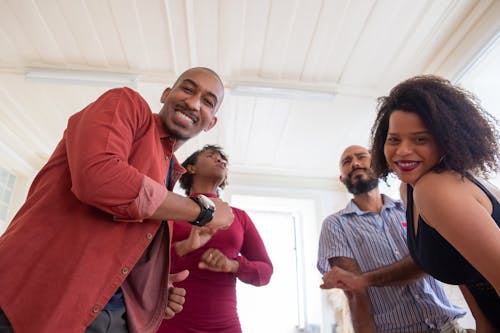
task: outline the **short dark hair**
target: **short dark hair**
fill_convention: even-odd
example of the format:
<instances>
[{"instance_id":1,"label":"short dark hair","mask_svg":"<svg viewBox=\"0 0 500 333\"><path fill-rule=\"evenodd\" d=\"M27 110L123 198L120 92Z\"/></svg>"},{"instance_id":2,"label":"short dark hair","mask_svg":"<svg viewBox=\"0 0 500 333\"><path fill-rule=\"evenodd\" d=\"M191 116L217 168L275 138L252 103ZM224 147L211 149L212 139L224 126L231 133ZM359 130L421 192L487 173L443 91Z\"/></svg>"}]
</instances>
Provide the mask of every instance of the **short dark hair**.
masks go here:
<instances>
[{"instance_id":1,"label":"short dark hair","mask_svg":"<svg viewBox=\"0 0 500 333\"><path fill-rule=\"evenodd\" d=\"M437 172L452 170L465 176L469 172L481 175L485 175L497 171L500 158L497 120L483 109L474 95L460 87L452 85L448 80L437 76L429 75L424 75L411 78L400 83L391 90L388 96L378 98L377 116L371 131L372 168L377 176L385 179L391 171L384 155L384 146L387 136L389 124L389 119L393 111L397 110L416 113L433 136L440 152L445 157L432 169Z\"/></svg>"},{"instance_id":2,"label":"short dark hair","mask_svg":"<svg viewBox=\"0 0 500 333\"><path fill-rule=\"evenodd\" d=\"M216 72L210 68L206 67L193 67L186 70L179 75L175 81L172 86L172 88L175 88L182 80L187 73L194 70L202 70L211 73L219 82L223 89L224 89L224 85L222 80L218 73ZM222 103L224 96L224 94L222 94L222 98L218 103L218 107L215 109L218 110L218 108Z\"/></svg>"},{"instance_id":3,"label":"short dark hair","mask_svg":"<svg viewBox=\"0 0 500 333\"><path fill-rule=\"evenodd\" d=\"M187 73L190 71L195 70L203 70L209 72L214 76L215 76L222 86L224 87L224 85L221 78L218 73L211 69L212 68L204 67L193 67L186 70L179 75L176 80L172 86L172 88L179 84L180 83L180 79Z\"/></svg>"},{"instance_id":4,"label":"short dark hair","mask_svg":"<svg viewBox=\"0 0 500 333\"><path fill-rule=\"evenodd\" d=\"M186 170L189 165L195 165L198 157L200 154L206 151L211 151L219 153L224 161L228 162L228 158L221 147L217 145L206 145L202 148L194 152L187 158L185 160L182 165ZM193 184L193 174L186 172L181 177L179 180L180 186L185 191L186 195L190 195L190 190ZM219 186L220 189L224 189L227 184L227 179L224 180Z\"/></svg>"}]
</instances>

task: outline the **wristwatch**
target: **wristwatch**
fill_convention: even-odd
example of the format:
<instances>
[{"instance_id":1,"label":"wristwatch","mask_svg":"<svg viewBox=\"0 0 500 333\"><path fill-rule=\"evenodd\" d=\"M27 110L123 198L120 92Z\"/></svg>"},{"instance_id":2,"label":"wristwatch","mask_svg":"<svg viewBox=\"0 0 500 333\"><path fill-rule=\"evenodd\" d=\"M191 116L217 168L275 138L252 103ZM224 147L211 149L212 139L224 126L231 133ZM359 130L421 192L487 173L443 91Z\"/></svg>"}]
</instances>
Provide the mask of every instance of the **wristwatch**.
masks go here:
<instances>
[{"instance_id":1,"label":"wristwatch","mask_svg":"<svg viewBox=\"0 0 500 333\"><path fill-rule=\"evenodd\" d=\"M189 223L195 226L199 227L204 226L210 222L213 218L215 211L215 205L213 201L208 198L204 195L201 194L190 198L197 203L200 207L200 213L196 220L192 221L189 221Z\"/></svg>"}]
</instances>

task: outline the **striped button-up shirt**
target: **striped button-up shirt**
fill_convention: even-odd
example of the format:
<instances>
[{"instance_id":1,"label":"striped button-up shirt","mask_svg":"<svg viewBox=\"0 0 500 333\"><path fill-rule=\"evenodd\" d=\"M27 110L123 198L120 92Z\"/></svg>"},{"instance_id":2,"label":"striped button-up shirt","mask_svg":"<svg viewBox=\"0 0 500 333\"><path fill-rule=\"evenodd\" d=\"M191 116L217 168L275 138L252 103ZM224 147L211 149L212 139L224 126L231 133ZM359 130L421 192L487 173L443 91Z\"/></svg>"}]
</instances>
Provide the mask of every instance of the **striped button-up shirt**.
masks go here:
<instances>
[{"instance_id":1,"label":"striped button-up shirt","mask_svg":"<svg viewBox=\"0 0 500 333\"><path fill-rule=\"evenodd\" d=\"M355 259L363 272L372 270L395 263L409 255L406 240L406 225L405 210L402 202L393 200L387 196L382 195L384 204L380 214L361 211L352 199L343 210L327 217L323 222L319 245L317 267L322 274L330 270L329 258L338 257L346 257ZM462 309L451 304L439 282L428 276L415 282L402 286L372 287L368 288L369 297L372 305L375 323L379 332L389 332L422 331L439 328L448 321L461 317L466 314Z\"/></svg>"}]
</instances>

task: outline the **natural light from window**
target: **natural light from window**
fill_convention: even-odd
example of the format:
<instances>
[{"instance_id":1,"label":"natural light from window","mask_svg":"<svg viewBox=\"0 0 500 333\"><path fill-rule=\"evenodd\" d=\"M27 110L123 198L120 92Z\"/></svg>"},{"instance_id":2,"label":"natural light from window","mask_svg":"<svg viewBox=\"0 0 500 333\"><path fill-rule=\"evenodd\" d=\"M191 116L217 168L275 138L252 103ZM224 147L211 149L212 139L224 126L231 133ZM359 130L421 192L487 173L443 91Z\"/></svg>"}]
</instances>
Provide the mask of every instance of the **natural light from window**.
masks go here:
<instances>
[{"instance_id":1,"label":"natural light from window","mask_svg":"<svg viewBox=\"0 0 500 333\"><path fill-rule=\"evenodd\" d=\"M475 94L480 101L484 109L493 115L500 121L500 96L499 92L500 86L500 33L470 67L458 81L461 86ZM500 188L500 174L491 178L491 182Z\"/></svg>"}]
</instances>

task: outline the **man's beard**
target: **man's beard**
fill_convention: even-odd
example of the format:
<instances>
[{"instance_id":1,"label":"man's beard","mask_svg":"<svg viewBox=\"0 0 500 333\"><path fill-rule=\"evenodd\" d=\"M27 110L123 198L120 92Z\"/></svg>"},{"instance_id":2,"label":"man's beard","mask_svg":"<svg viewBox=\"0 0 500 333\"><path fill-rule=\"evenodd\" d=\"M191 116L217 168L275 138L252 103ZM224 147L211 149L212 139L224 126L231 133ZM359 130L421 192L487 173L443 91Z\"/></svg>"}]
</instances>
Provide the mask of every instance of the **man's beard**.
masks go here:
<instances>
[{"instance_id":1,"label":"man's beard","mask_svg":"<svg viewBox=\"0 0 500 333\"><path fill-rule=\"evenodd\" d=\"M187 141L193 137L190 136L186 136L184 135L179 131L175 129L170 128L166 128L167 132L170 136L178 141Z\"/></svg>"},{"instance_id":2,"label":"man's beard","mask_svg":"<svg viewBox=\"0 0 500 333\"><path fill-rule=\"evenodd\" d=\"M352 183L351 178L348 178L348 177L344 180L344 184L349 192L355 195L366 193L372 190L378 186L379 179L368 176L370 177L367 179L359 179L356 183Z\"/></svg>"},{"instance_id":3,"label":"man's beard","mask_svg":"<svg viewBox=\"0 0 500 333\"><path fill-rule=\"evenodd\" d=\"M197 135L198 134L190 135L184 135L181 130L180 130L174 127L176 126L174 123L174 126L170 126L165 122L163 122L163 125L165 129L169 136L177 140L178 141L187 141L193 137Z\"/></svg>"},{"instance_id":4,"label":"man's beard","mask_svg":"<svg viewBox=\"0 0 500 333\"><path fill-rule=\"evenodd\" d=\"M173 120L169 120L174 124L170 124L167 118L166 114L169 112L174 112L173 110L169 111L166 106L164 106L159 113L162 120L163 126L169 136L177 140L178 141L182 141L184 142L189 140L195 136L199 134L200 133L191 134L187 135L182 133L182 129L176 128L180 125L176 124Z\"/></svg>"}]
</instances>

